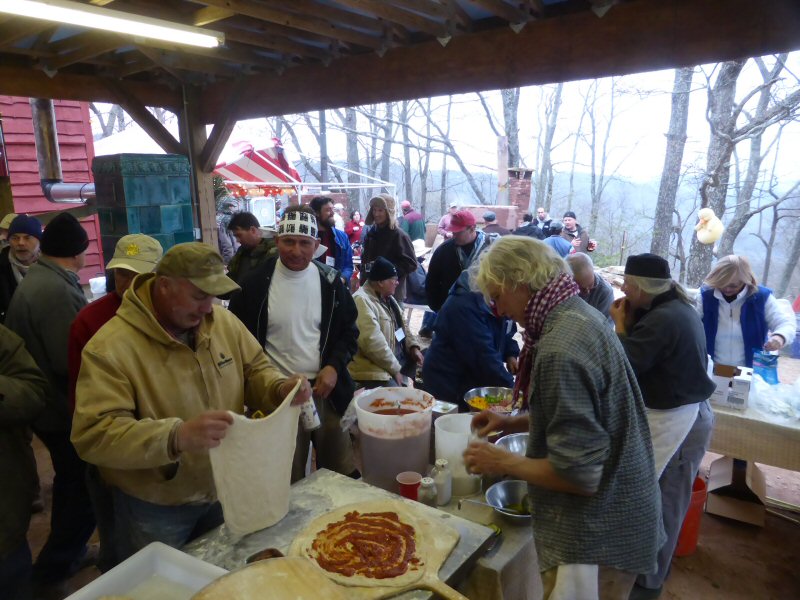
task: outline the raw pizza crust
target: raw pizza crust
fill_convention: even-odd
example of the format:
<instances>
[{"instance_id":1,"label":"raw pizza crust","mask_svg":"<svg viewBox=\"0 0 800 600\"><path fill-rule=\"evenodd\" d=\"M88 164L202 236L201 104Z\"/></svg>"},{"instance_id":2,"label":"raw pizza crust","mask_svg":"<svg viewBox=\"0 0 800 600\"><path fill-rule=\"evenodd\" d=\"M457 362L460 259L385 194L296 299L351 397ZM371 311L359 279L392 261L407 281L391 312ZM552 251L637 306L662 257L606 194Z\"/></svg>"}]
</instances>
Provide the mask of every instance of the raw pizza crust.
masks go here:
<instances>
[{"instance_id":1,"label":"raw pizza crust","mask_svg":"<svg viewBox=\"0 0 800 600\"><path fill-rule=\"evenodd\" d=\"M292 463L295 447L300 408L290 404L300 386L299 381L275 412L262 419L251 419L232 413L235 422L227 431L220 446L211 449L209 453L217 494L222 506L226 526L234 535L242 536L272 525L288 514Z\"/></svg>"},{"instance_id":2,"label":"raw pizza crust","mask_svg":"<svg viewBox=\"0 0 800 600\"><path fill-rule=\"evenodd\" d=\"M341 585L353 587L401 587L414 583L423 577L425 570L425 544L429 543L419 523L400 501L387 499L351 504L337 508L317 518L295 538L290 549L290 555L308 558L313 565L333 581ZM409 569L403 574L395 577L380 579L358 575L348 576L328 571L317 564L312 546L318 534L331 524L343 520L346 514L355 511L362 514L367 513L396 512L400 521L413 527L415 531L415 540L416 550L414 555L420 562L416 565L409 565Z\"/></svg>"}]
</instances>

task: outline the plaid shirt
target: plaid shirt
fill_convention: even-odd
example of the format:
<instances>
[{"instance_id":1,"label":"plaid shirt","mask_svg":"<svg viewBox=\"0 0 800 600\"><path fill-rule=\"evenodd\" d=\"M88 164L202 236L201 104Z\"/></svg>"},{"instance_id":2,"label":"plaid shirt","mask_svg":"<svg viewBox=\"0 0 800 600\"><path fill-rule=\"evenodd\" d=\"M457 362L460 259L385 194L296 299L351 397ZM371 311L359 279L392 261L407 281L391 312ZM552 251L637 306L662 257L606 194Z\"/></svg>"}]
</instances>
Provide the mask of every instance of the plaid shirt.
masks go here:
<instances>
[{"instance_id":1,"label":"plaid shirt","mask_svg":"<svg viewBox=\"0 0 800 600\"><path fill-rule=\"evenodd\" d=\"M660 500L649 431L643 401L632 369L617 338L602 316L578 297L572 297L553 309L546 318L531 376L529 458L547 458L559 474L571 481L591 481L597 491L590 497L530 487L534 533L541 571L561 564L597 564L637 573L654 572L657 552L663 540Z\"/></svg>"}]
</instances>

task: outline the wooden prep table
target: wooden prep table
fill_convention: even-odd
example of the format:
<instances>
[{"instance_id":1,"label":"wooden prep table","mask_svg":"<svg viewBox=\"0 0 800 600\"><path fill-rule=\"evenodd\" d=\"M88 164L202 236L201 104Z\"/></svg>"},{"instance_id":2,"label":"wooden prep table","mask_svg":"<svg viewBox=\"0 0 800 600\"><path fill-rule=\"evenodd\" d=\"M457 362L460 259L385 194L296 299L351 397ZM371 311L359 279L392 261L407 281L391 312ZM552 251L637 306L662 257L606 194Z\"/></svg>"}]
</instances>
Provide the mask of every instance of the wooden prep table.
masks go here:
<instances>
[{"instance_id":1,"label":"wooden prep table","mask_svg":"<svg viewBox=\"0 0 800 600\"><path fill-rule=\"evenodd\" d=\"M291 487L289 512L284 518L273 526L238 539L233 537L227 530L224 525L200 537L183 548L185 552L212 564L231 570L245 566L247 557L266 548L275 548L287 555L293 539L315 518L333 508L362 501L399 497L384 490L321 468ZM477 561L493 542L493 531L482 525L412 501L408 501L415 511L419 511L434 522L439 520L458 530L461 537L457 545L445 562L439 573L441 579L455 588L465 580ZM419 600L431 598L432 593L419 589L396 597L405 600Z\"/></svg>"}]
</instances>

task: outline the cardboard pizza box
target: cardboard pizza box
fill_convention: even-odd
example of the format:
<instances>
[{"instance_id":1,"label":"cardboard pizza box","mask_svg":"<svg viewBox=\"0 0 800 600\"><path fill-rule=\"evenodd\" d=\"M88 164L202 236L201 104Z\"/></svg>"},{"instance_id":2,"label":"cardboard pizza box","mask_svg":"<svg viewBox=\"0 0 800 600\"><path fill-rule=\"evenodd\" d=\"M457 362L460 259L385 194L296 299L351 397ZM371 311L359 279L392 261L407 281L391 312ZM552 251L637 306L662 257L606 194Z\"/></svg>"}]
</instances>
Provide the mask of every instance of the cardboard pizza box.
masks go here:
<instances>
[{"instance_id":1,"label":"cardboard pizza box","mask_svg":"<svg viewBox=\"0 0 800 600\"><path fill-rule=\"evenodd\" d=\"M711 462L708 484L708 494L705 512L764 527L766 510L766 484L763 472L752 462L725 456Z\"/></svg>"}]
</instances>

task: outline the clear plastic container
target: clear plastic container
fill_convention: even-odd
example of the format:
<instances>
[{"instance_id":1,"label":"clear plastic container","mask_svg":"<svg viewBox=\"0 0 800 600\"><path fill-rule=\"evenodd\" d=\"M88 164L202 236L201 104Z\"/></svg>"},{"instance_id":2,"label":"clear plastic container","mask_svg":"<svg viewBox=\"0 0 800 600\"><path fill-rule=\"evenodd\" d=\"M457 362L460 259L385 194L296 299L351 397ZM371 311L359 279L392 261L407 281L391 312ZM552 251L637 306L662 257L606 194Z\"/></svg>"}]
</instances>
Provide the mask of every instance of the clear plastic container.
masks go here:
<instances>
[{"instance_id":1,"label":"clear plastic container","mask_svg":"<svg viewBox=\"0 0 800 600\"><path fill-rule=\"evenodd\" d=\"M425 474L428 470L433 397L423 391L403 387L399 388L378 388L357 396L355 404L358 421L360 451L362 463L362 474L365 482L392 492L396 491L396 475L407 470Z\"/></svg>"},{"instance_id":2,"label":"clear plastic container","mask_svg":"<svg viewBox=\"0 0 800 600\"><path fill-rule=\"evenodd\" d=\"M435 507L438 505L437 498L437 489L434 480L429 477L424 477L421 481L420 487L418 491L418 496L417 500L421 503L430 506Z\"/></svg>"},{"instance_id":3,"label":"clear plastic container","mask_svg":"<svg viewBox=\"0 0 800 600\"><path fill-rule=\"evenodd\" d=\"M434 424L436 432L435 438L436 452L436 459L447 459L452 475L452 495L458 497L468 496L479 492L481 487L481 476L467 473L463 459L463 454L472 439L471 424L473 415L464 413L446 415L439 417Z\"/></svg>"},{"instance_id":4,"label":"clear plastic container","mask_svg":"<svg viewBox=\"0 0 800 600\"><path fill-rule=\"evenodd\" d=\"M447 459L437 459L431 473L433 479L437 490L437 502L438 506L446 505L450 500L452 496L452 474Z\"/></svg>"}]
</instances>

